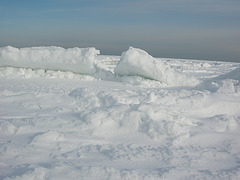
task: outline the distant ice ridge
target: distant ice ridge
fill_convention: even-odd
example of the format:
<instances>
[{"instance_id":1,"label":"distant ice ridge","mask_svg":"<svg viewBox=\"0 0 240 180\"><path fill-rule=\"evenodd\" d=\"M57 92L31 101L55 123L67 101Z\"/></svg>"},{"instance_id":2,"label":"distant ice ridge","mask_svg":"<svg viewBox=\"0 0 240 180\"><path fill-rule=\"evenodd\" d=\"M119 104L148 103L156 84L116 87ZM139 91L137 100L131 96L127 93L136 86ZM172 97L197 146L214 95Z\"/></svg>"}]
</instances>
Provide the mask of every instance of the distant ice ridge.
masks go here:
<instances>
[{"instance_id":1,"label":"distant ice ridge","mask_svg":"<svg viewBox=\"0 0 240 180\"><path fill-rule=\"evenodd\" d=\"M101 52L93 48L76 48L78 47L66 49L59 47L52 46L50 47L40 47L20 48L20 49L9 46L0 48L0 66L8 66L22 68L43 69L47 70L51 70L70 71L75 73L92 74L96 72L95 61L95 57Z\"/></svg>"},{"instance_id":2,"label":"distant ice ridge","mask_svg":"<svg viewBox=\"0 0 240 180\"><path fill-rule=\"evenodd\" d=\"M146 52L143 50L131 47L129 47L128 51L122 53L120 61L117 65L114 71L115 73L116 74L124 76L125 75L135 75L140 76L151 79L160 81L169 85L178 86L192 85L196 85L200 82L198 80L192 77L189 77L178 71L166 65L158 59L154 58Z\"/></svg>"},{"instance_id":3,"label":"distant ice ridge","mask_svg":"<svg viewBox=\"0 0 240 180\"><path fill-rule=\"evenodd\" d=\"M117 65L115 64L110 70L105 68L103 64L100 63L97 55L101 52L93 48L72 48L66 49L59 47L52 46L50 47L38 47L20 48L20 49L9 46L0 48L0 67L25 68L34 70L44 70L40 72L38 71L37 74L50 70L57 71L65 71L80 74L94 75L93 77L97 79L110 79L114 81L119 79L119 76L125 76L119 80L123 80L128 76L138 76L149 79L160 81L162 84L172 86L194 86L200 83L196 78L187 75L172 67L164 61L153 57L143 50L131 47L125 52L123 52ZM134 77L127 77L131 79Z\"/></svg>"}]
</instances>

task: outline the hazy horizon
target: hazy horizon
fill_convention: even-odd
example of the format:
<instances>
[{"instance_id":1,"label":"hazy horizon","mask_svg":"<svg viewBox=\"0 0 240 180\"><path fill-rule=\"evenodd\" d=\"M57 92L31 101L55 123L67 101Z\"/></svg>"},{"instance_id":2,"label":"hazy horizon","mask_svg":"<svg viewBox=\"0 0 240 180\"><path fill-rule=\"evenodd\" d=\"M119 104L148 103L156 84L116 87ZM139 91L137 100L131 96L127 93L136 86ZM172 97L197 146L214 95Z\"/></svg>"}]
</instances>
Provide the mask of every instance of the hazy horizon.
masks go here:
<instances>
[{"instance_id":1,"label":"hazy horizon","mask_svg":"<svg viewBox=\"0 0 240 180\"><path fill-rule=\"evenodd\" d=\"M194 2L189 0L151 0L147 1L141 0L125 0L119 1L101 0L42 0L36 1L24 0L20 1L14 0L3 0L0 5L0 46L28 47L35 46L60 46L65 48L76 47L95 47L100 50L102 55L119 55L130 46L143 49L153 56L156 57L215 60L231 61L240 62L240 1L234 0L213 0L210 2L206 0L195 0Z\"/></svg>"}]
</instances>

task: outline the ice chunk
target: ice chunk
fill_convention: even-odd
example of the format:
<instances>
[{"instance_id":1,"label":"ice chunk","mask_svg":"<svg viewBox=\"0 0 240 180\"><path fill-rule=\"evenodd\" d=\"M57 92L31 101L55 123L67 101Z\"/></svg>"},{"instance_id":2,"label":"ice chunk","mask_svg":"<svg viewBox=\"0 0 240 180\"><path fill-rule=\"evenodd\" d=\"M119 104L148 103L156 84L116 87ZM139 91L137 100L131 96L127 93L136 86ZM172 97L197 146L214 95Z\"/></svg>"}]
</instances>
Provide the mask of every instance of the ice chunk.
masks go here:
<instances>
[{"instance_id":1,"label":"ice chunk","mask_svg":"<svg viewBox=\"0 0 240 180\"><path fill-rule=\"evenodd\" d=\"M9 46L0 48L0 66L8 66L22 68L42 69L49 70L53 70L70 71L76 73L92 74L96 72L95 62L95 58L100 52L94 48L76 48L78 47L66 49L59 47L52 46L50 47L40 47L20 48L20 49Z\"/></svg>"},{"instance_id":2,"label":"ice chunk","mask_svg":"<svg viewBox=\"0 0 240 180\"><path fill-rule=\"evenodd\" d=\"M169 85L178 86L193 85L197 85L199 81L192 77L188 77L184 74L166 65L158 59L154 58L146 52L143 50L131 47L129 47L128 51L122 53L120 60L116 67L114 71L115 73L116 74L124 76L125 75L130 76L128 75L133 76L135 75L140 76L151 79L160 81Z\"/></svg>"}]
</instances>

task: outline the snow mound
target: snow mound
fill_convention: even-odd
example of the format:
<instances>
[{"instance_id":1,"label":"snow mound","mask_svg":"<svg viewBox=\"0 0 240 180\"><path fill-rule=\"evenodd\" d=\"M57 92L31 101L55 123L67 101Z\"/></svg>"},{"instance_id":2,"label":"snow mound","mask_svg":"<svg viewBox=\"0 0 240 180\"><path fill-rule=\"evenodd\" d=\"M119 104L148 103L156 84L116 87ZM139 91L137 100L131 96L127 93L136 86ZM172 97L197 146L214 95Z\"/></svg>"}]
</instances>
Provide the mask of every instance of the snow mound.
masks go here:
<instances>
[{"instance_id":1,"label":"snow mound","mask_svg":"<svg viewBox=\"0 0 240 180\"><path fill-rule=\"evenodd\" d=\"M198 80L192 77L189 77L182 73L166 65L158 59L154 58L146 52L143 50L131 47L129 47L128 51L122 53L120 60L116 67L114 71L116 75L117 74L122 76L126 75L129 76L140 76L151 79L160 81L169 85L178 86L190 86L199 84Z\"/></svg>"},{"instance_id":2,"label":"snow mound","mask_svg":"<svg viewBox=\"0 0 240 180\"><path fill-rule=\"evenodd\" d=\"M34 136L32 141L31 142L32 145L41 145L41 146L47 143L60 142L64 140L64 137L59 133L55 131L50 131L46 132L37 134Z\"/></svg>"},{"instance_id":3,"label":"snow mound","mask_svg":"<svg viewBox=\"0 0 240 180\"><path fill-rule=\"evenodd\" d=\"M236 68L235 70L231 71L230 72L219 76L214 79L218 80L231 79L232 79L240 81L240 68Z\"/></svg>"},{"instance_id":4,"label":"snow mound","mask_svg":"<svg viewBox=\"0 0 240 180\"><path fill-rule=\"evenodd\" d=\"M59 47L52 46L50 47L42 47L20 48L20 49L9 46L0 48L0 66L3 67L8 66L22 68L43 69L47 70L51 70L70 71L75 73L92 74L96 72L95 59L96 55L100 53L100 51L93 48L76 48L78 47L66 49Z\"/></svg>"},{"instance_id":5,"label":"snow mound","mask_svg":"<svg viewBox=\"0 0 240 180\"><path fill-rule=\"evenodd\" d=\"M201 84L200 85L199 87L203 89L206 89L212 92L220 92L226 94L238 92L240 91L239 85L240 81L240 68L236 68L236 69L229 72L207 80Z\"/></svg>"}]
</instances>

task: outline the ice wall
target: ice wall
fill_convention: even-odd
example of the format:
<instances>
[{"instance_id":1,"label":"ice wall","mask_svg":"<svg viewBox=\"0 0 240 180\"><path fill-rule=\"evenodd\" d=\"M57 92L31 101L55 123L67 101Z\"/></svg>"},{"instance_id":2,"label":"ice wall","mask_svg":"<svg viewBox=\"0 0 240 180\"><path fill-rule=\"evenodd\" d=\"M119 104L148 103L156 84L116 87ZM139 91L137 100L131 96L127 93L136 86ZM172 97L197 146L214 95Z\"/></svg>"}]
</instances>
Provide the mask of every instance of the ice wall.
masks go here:
<instances>
[{"instance_id":1,"label":"ice wall","mask_svg":"<svg viewBox=\"0 0 240 180\"><path fill-rule=\"evenodd\" d=\"M128 51L122 53L120 60L115 69L114 72L119 75L124 76L124 75L131 76L135 75L139 76L160 81L169 85L178 86L193 85L197 85L199 81L192 77L189 77L182 73L166 65L158 59L154 58L146 52L140 49L129 47Z\"/></svg>"},{"instance_id":2,"label":"ice wall","mask_svg":"<svg viewBox=\"0 0 240 180\"><path fill-rule=\"evenodd\" d=\"M0 48L0 66L8 66L26 68L38 69L53 70L70 71L76 73L92 74L96 72L95 62L95 58L100 52L94 48L72 48L66 49L59 47L42 47L20 48L20 49L9 46Z\"/></svg>"}]
</instances>

